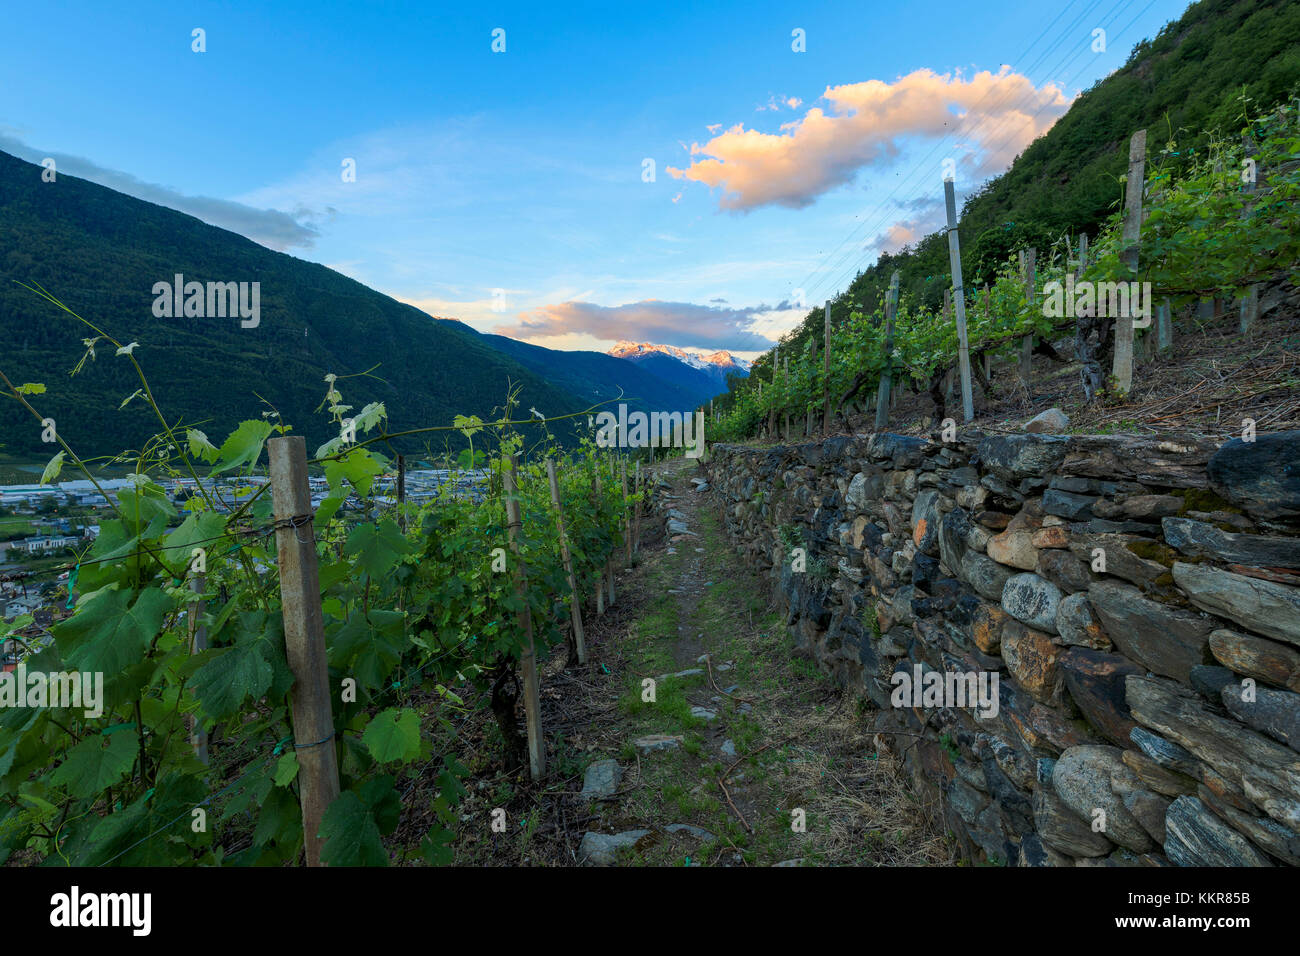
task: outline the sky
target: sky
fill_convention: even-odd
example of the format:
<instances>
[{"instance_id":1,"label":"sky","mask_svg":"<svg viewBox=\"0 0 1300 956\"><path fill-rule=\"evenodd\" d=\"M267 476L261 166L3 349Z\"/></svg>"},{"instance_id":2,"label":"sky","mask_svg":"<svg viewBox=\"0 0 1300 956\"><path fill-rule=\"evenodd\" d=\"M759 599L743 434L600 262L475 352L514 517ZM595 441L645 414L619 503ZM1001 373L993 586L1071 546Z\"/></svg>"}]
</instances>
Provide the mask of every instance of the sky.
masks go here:
<instances>
[{"instance_id":1,"label":"sky","mask_svg":"<svg viewBox=\"0 0 1300 956\"><path fill-rule=\"evenodd\" d=\"M959 199L998 172L1067 110L1074 97L1125 63L1132 46L1184 12L1187 0L944 0L797 4L757 1L676 4L191 3L91 2L9 5L0 42L0 149L179 210L286 253L322 264L430 313L554 349L603 349L623 339L755 356L877 258L942 226L942 176L953 174Z\"/></svg>"}]
</instances>

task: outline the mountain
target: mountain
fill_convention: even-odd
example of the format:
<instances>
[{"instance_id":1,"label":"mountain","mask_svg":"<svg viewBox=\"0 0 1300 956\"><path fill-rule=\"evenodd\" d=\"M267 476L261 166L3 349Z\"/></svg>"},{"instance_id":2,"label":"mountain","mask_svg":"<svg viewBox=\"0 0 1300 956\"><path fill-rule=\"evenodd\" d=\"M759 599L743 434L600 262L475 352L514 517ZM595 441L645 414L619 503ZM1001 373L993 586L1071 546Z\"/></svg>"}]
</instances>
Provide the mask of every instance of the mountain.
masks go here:
<instances>
[{"instance_id":1,"label":"mountain","mask_svg":"<svg viewBox=\"0 0 1300 956\"><path fill-rule=\"evenodd\" d=\"M626 362L609 354L587 351L563 351L551 350L499 335L489 334L484 337L492 346L548 380L554 385L593 404L614 401L625 401L630 408L648 411L690 411L708 400L717 390L710 391L707 395L662 377L633 362Z\"/></svg>"},{"instance_id":2,"label":"mountain","mask_svg":"<svg viewBox=\"0 0 1300 956\"><path fill-rule=\"evenodd\" d=\"M277 252L192 217L62 173L52 182L42 182L42 168L0 151L0 369L14 384L43 383L47 391L29 399L82 457L142 448L161 425L139 396L122 405L140 386L129 360L101 340L80 371L71 376L94 332L15 282L37 284L124 344L139 342L133 351L167 420L198 427L218 443L240 422L274 408L308 443L309 452L339 432L321 407L327 372L336 374L345 403L357 410L372 400L385 402L392 431L450 424L457 413L491 418L515 384L523 419L531 405L552 416L581 411L591 402L547 381L539 362L522 363L461 322L438 320L320 265ZM242 327L240 318L155 317L154 284L173 281L178 273L190 282L260 282L260 320L256 327ZM48 458L56 448L41 441L42 425L14 401L0 401L0 454ZM464 447L462 435L449 429L395 442L395 451Z\"/></svg>"},{"instance_id":3,"label":"mountain","mask_svg":"<svg viewBox=\"0 0 1300 956\"><path fill-rule=\"evenodd\" d=\"M621 341L605 353L632 363L660 378L690 391L699 397L695 404L701 404L727 390L727 376L734 374L745 378L749 373L750 362L735 357L725 350L707 354L666 345Z\"/></svg>"}]
</instances>

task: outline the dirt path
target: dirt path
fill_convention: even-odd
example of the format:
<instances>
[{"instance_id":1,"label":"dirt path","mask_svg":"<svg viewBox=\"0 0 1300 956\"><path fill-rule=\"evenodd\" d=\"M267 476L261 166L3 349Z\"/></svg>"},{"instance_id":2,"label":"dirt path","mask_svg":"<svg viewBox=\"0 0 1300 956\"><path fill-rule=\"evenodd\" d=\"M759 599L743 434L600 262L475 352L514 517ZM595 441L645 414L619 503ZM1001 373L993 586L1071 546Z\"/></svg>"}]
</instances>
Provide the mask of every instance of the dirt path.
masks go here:
<instances>
[{"instance_id":1,"label":"dirt path","mask_svg":"<svg viewBox=\"0 0 1300 956\"><path fill-rule=\"evenodd\" d=\"M893 757L876 749L854 698L844 695L806 659L798 657L764 582L743 565L725 535L716 499L694 489L695 461L678 460L656 466L659 509L643 522L642 548L631 570L619 575L616 605L588 624L591 659L585 671L555 658L544 668L542 689L551 763L544 787L529 786L525 774L494 771L488 754L460 809L463 824L456 843L457 864L647 865L931 865L952 862L952 849L908 792ZM504 807L512 826L504 833L489 832L483 824L493 807Z\"/></svg>"}]
</instances>

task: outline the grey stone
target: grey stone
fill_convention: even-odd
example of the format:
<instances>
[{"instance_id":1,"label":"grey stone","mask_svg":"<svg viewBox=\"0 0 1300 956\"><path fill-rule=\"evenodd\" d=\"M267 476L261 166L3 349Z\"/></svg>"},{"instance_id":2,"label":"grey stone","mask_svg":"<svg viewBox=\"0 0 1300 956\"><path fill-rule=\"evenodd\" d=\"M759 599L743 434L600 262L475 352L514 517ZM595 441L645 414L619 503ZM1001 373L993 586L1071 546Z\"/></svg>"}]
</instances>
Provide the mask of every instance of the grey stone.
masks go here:
<instances>
[{"instance_id":1,"label":"grey stone","mask_svg":"<svg viewBox=\"0 0 1300 956\"><path fill-rule=\"evenodd\" d=\"M712 721L716 719L717 715L716 711L697 705L691 707L690 713L692 717L706 721Z\"/></svg>"},{"instance_id":2,"label":"grey stone","mask_svg":"<svg viewBox=\"0 0 1300 956\"><path fill-rule=\"evenodd\" d=\"M1056 619L1062 597L1060 589L1050 582L1033 573L1014 574L1006 581L1001 598L1002 607L1007 613L1029 626L1041 631L1056 633L1057 629Z\"/></svg>"},{"instance_id":3,"label":"grey stone","mask_svg":"<svg viewBox=\"0 0 1300 956\"><path fill-rule=\"evenodd\" d=\"M1114 582L1096 582L1088 590L1089 600L1109 638L1123 654L1151 671L1187 682L1192 666L1208 662L1208 638L1215 625L1193 613L1172 608L1145 598L1135 588Z\"/></svg>"},{"instance_id":4,"label":"grey stone","mask_svg":"<svg viewBox=\"0 0 1300 956\"><path fill-rule=\"evenodd\" d=\"M732 757L736 756L736 751L734 741L726 738L720 748L720 752L725 756Z\"/></svg>"},{"instance_id":5,"label":"grey stone","mask_svg":"<svg viewBox=\"0 0 1300 956\"><path fill-rule=\"evenodd\" d=\"M1092 506L1098 499L1065 491L1050 488L1043 494L1042 505L1045 514L1055 515L1070 521L1081 521L1092 517Z\"/></svg>"},{"instance_id":6,"label":"grey stone","mask_svg":"<svg viewBox=\"0 0 1300 956\"><path fill-rule=\"evenodd\" d=\"M594 832L585 833L580 844L579 858L583 865L598 866L610 866L616 863L618 849L635 846L640 839L650 834L649 830L640 829L627 831L611 835Z\"/></svg>"},{"instance_id":7,"label":"grey stone","mask_svg":"<svg viewBox=\"0 0 1300 956\"><path fill-rule=\"evenodd\" d=\"M705 842L713 842L717 840L716 835L700 827L688 824L674 823L663 828L666 832L675 834L679 833L683 833Z\"/></svg>"},{"instance_id":8,"label":"grey stone","mask_svg":"<svg viewBox=\"0 0 1300 956\"><path fill-rule=\"evenodd\" d=\"M1096 817L1095 811L1100 810L1105 814L1105 836L1111 841L1140 853L1152 848L1153 842L1147 832L1125 806L1121 798L1112 790L1111 776L1130 773L1122 762L1119 747L1081 745L1067 749L1059 758L1053 773L1053 788L1062 801L1082 820L1091 824Z\"/></svg>"},{"instance_id":9,"label":"grey stone","mask_svg":"<svg viewBox=\"0 0 1300 956\"><path fill-rule=\"evenodd\" d=\"M1109 854L1115 846L1101 833L1093 832L1089 824L1082 821L1062 800L1046 787L1040 787L1033 794L1033 812L1036 831L1043 842L1072 857L1097 857Z\"/></svg>"},{"instance_id":10,"label":"grey stone","mask_svg":"<svg viewBox=\"0 0 1300 956\"><path fill-rule=\"evenodd\" d=\"M1078 645L1100 650L1110 649L1111 644L1094 615L1086 595L1082 592L1066 595L1060 602L1056 618L1057 632L1065 644Z\"/></svg>"},{"instance_id":11,"label":"grey stone","mask_svg":"<svg viewBox=\"0 0 1300 956\"><path fill-rule=\"evenodd\" d=\"M1061 409L1054 407L1041 412L1024 424L1023 431L1031 433L1060 435L1069 429L1070 419Z\"/></svg>"},{"instance_id":12,"label":"grey stone","mask_svg":"<svg viewBox=\"0 0 1300 956\"><path fill-rule=\"evenodd\" d=\"M1214 558L1225 562L1272 568L1300 568L1300 539L1226 532L1210 524L1182 517L1164 517L1162 523L1165 540L1172 547L1189 556Z\"/></svg>"},{"instance_id":13,"label":"grey stone","mask_svg":"<svg viewBox=\"0 0 1300 956\"><path fill-rule=\"evenodd\" d=\"M623 770L615 759L608 759L594 762L587 767L584 777L584 783L581 796L591 799L603 799L613 796L616 792Z\"/></svg>"},{"instance_id":14,"label":"grey stone","mask_svg":"<svg viewBox=\"0 0 1300 956\"><path fill-rule=\"evenodd\" d=\"M1205 696L1216 701L1220 699L1222 688L1226 685L1235 683L1237 678L1229 668L1212 665L1199 665L1192 668L1189 675L1189 681L1192 687Z\"/></svg>"},{"instance_id":15,"label":"grey stone","mask_svg":"<svg viewBox=\"0 0 1300 956\"><path fill-rule=\"evenodd\" d=\"M1197 797L1179 796L1170 806L1166 816L1166 834L1165 851L1170 860L1180 866L1210 866L1223 867L1246 866L1272 866L1267 858L1247 840L1221 822Z\"/></svg>"},{"instance_id":16,"label":"grey stone","mask_svg":"<svg viewBox=\"0 0 1300 956\"><path fill-rule=\"evenodd\" d=\"M636 739L634 743L641 753L646 754L662 750L675 749L680 745L684 738L679 736L660 735L656 734Z\"/></svg>"},{"instance_id":17,"label":"grey stone","mask_svg":"<svg viewBox=\"0 0 1300 956\"><path fill-rule=\"evenodd\" d=\"M1147 757L1166 769L1191 776L1199 777L1201 765L1194 755L1181 746L1165 739L1142 727L1135 727L1130 733L1130 738Z\"/></svg>"},{"instance_id":18,"label":"grey stone","mask_svg":"<svg viewBox=\"0 0 1300 956\"><path fill-rule=\"evenodd\" d=\"M1233 439L1223 444L1210 460L1206 468L1211 485L1217 493L1230 502L1241 507L1258 520L1294 527L1300 523L1300 430L1259 435L1251 442Z\"/></svg>"},{"instance_id":19,"label":"grey stone","mask_svg":"<svg viewBox=\"0 0 1300 956\"><path fill-rule=\"evenodd\" d=\"M1006 481L1016 481L1028 477L1043 477L1055 470L1065 457L1069 443L1067 438L1055 436L1021 435L1004 435L985 438L978 445L978 456L983 465L996 476Z\"/></svg>"},{"instance_id":20,"label":"grey stone","mask_svg":"<svg viewBox=\"0 0 1300 956\"><path fill-rule=\"evenodd\" d=\"M1253 688L1254 700L1245 700L1241 683L1232 682L1222 687L1221 698L1228 711L1243 722L1290 746L1294 750L1300 751L1300 694L1259 687Z\"/></svg>"},{"instance_id":21,"label":"grey stone","mask_svg":"<svg viewBox=\"0 0 1300 956\"><path fill-rule=\"evenodd\" d=\"M1174 581L1196 606L1234 621L1260 634L1300 645L1300 589L1205 566L1176 562L1173 567Z\"/></svg>"},{"instance_id":22,"label":"grey stone","mask_svg":"<svg viewBox=\"0 0 1300 956\"><path fill-rule=\"evenodd\" d=\"M977 552L969 551L962 556L960 569L956 569L961 580L968 584L981 596L992 601L1001 601L1005 586L1012 574L1012 570Z\"/></svg>"},{"instance_id":23,"label":"grey stone","mask_svg":"<svg viewBox=\"0 0 1300 956\"><path fill-rule=\"evenodd\" d=\"M913 502L912 515L912 526L914 530L914 539L919 551L932 556L939 556L939 531L940 517L938 509L939 493L933 489L919 492Z\"/></svg>"}]
</instances>

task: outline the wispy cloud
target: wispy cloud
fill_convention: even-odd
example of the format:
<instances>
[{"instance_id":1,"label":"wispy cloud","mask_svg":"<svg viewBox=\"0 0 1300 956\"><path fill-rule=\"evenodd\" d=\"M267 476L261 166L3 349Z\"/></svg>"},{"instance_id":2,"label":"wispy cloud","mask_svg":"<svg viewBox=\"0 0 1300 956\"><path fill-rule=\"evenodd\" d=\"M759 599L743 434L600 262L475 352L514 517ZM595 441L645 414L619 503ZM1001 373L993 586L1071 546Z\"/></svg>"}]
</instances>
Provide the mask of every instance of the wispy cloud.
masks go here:
<instances>
[{"instance_id":1,"label":"wispy cloud","mask_svg":"<svg viewBox=\"0 0 1300 956\"><path fill-rule=\"evenodd\" d=\"M765 133L736 124L703 144L692 143L690 165L684 169L668 167L670 175L721 189L720 208L743 212L770 204L802 209L823 193L852 181L862 168L889 163L902 154L902 141L908 137L936 137L956 132L962 165L976 178L1004 168L1023 148L1048 129L1068 108L1071 102L1054 83L1036 87L1028 78L1005 67L998 72L980 71L968 79L959 74L939 74L925 68L888 83L876 80L827 88L823 96L829 108L813 107L801 118L782 125L780 133Z\"/></svg>"},{"instance_id":2,"label":"wispy cloud","mask_svg":"<svg viewBox=\"0 0 1300 956\"><path fill-rule=\"evenodd\" d=\"M86 158L59 152L44 152L34 149L7 129L0 129L0 149L27 161L40 164L46 157L55 160L57 174L75 176L108 188L191 215L209 224L230 230L279 251L295 247L311 248L319 235L318 223L330 220L335 210L328 208L318 211L299 206L292 212L261 208L234 201L201 196L190 196L164 186L145 182L127 173L103 167Z\"/></svg>"},{"instance_id":3,"label":"wispy cloud","mask_svg":"<svg viewBox=\"0 0 1300 956\"><path fill-rule=\"evenodd\" d=\"M745 351L767 349L773 340L755 330L765 315L787 308L787 302L776 306L762 305L742 309L649 299L612 308L578 300L546 305L521 314L516 324L497 327L496 332L528 341L583 334L602 341L634 340L686 347Z\"/></svg>"}]
</instances>

